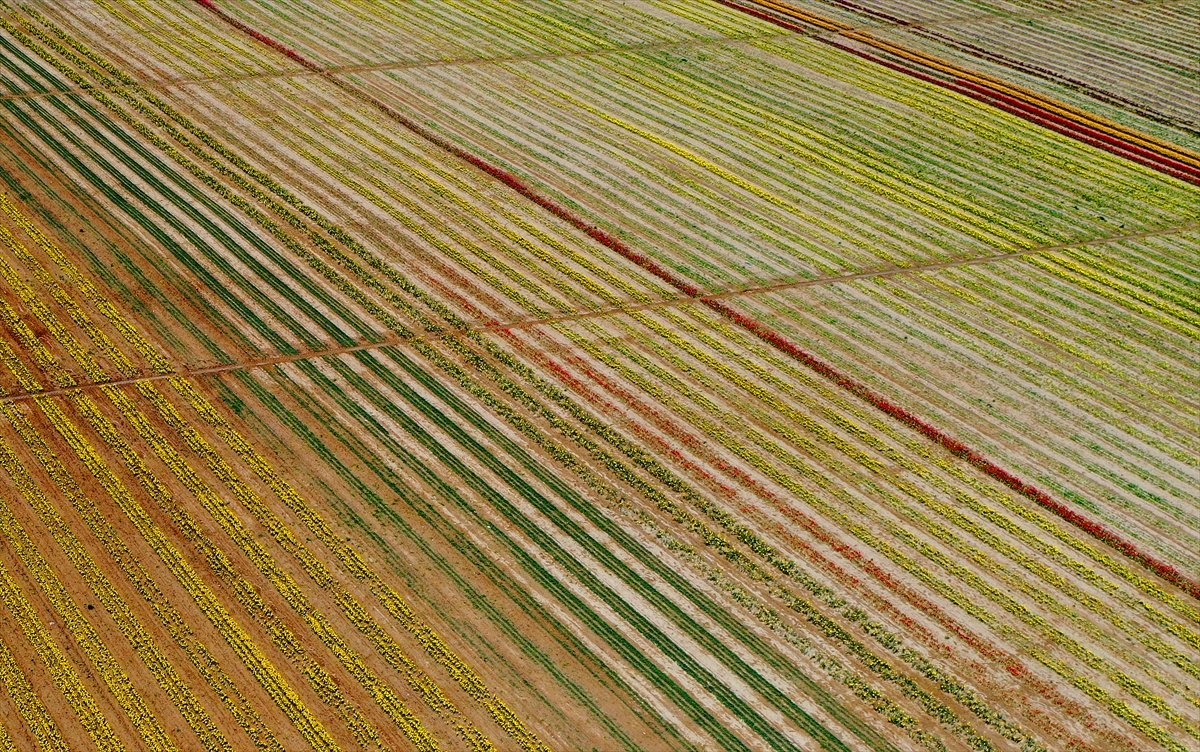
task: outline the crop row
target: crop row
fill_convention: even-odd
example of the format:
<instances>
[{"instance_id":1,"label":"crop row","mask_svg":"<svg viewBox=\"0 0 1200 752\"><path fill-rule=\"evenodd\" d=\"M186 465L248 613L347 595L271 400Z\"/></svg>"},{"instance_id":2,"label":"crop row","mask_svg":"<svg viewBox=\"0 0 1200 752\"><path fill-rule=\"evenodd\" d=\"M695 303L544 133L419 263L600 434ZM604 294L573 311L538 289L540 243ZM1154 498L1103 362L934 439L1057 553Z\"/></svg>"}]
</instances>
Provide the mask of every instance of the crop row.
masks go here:
<instances>
[{"instance_id":1,"label":"crop row","mask_svg":"<svg viewBox=\"0 0 1200 752\"><path fill-rule=\"evenodd\" d=\"M144 629L122 598L72 532L57 515L52 505L30 477L8 446L0 444L0 461L15 487L35 510L99 601L115 621L119 629L158 681L164 693L188 721L199 737L206 750L228 749L229 745L169 662L146 635ZM14 537L27 558L26 565L60 607L68 609L64 622L68 627L84 634L94 650L97 637L64 598L61 584L32 548L27 535L6 509L2 523L6 533ZM112 657L101 653L97 665L101 670L120 678L122 674L113 663Z\"/></svg>"},{"instance_id":2,"label":"crop row","mask_svg":"<svg viewBox=\"0 0 1200 752\"><path fill-rule=\"evenodd\" d=\"M38 744L40 748L49 752L68 752L70 748L67 744L60 730L41 699L34 690L29 678L22 670L5 641L0 641L0 678L4 683L9 701L14 707L27 731ZM9 750L16 750L12 737L5 728L1 738L0 747Z\"/></svg>"},{"instance_id":3,"label":"crop row","mask_svg":"<svg viewBox=\"0 0 1200 752\"><path fill-rule=\"evenodd\" d=\"M398 421L406 433L418 437L429 451L435 452L441 462L448 464L460 475L464 477L468 487L493 499L493 503L501 504L503 497L499 496L480 480L467 471L457 463L452 458L435 438L426 437L421 429L409 420L405 420L402 413L397 413L395 406L388 408L395 400L388 400L384 394L374 395L377 390L372 388L360 378L356 378L350 373L345 373L343 369L337 369L343 372L343 376L354 386L357 392L367 398L376 410L386 410L391 420ZM627 572L623 578L630 587L635 588L652 602L657 602L659 608L669 608L669 602L664 600L645 588L637 578L631 578ZM648 566L659 572L660 576L665 576L672 585L687 594L691 589L679 581L677 577L672 577L667 573L662 572L661 566L655 566L654 561L643 554L637 558L643 566ZM736 623L727 621L723 615L709 607L704 613L711 614L725 624L725 628L736 634L741 633L740 639L745 640L751 639L744 629L740 629ZM370 369L375 375L386 379L390 390L395 390L402 394L409 392L403 399L412 400L417 396L406 390L401 390L401 385L396 383L393 379L387 379L386 372L376 366ZM697 631L694 626L690 626L685 622L680 622L679 626L699 640L711 651L718 651L718 646L704 638L704 634ZM637 553L637 545L625 534L618 530L613 530L611 525L605 525L606 532L610 535L615 535L617 540L622 542L623 546L633 547L633 551ZM574 539L578 540L598 555L604 553L585 538L580 538L580 531L572 525L565 528ZM516 450L510 441L505 441L484 423L480 429L488 431L494 441L500 441L502 446L506 446L505 452L512 454ZM552 508L546 506L545 500L539 502L539 507L560 525L566 524L566 519L555 513ZM560 561L560 566L569 567L577 572L577 565L557 552L556 559ZM537 531L518 517L509 517L519 528L530 531ZM431 417L436 415L440 412L422 405L419 399L416 404L421 407L422 411ZM539 546L550 547L551 552L558 548L540 534ZM624 609L619 600L614 600L612 595L608 595L603 601ZM373 428L382 439L388 435L386 426ZM760 655L769 656L772 652L759 644L756 648ZM641 623L640 629L653 629L650 625L639 619L633 623ZM586 513L590 519L597 519L594 513L584 508L579 511ZM439 483L441 493L446 494L451 490L443 483ZM744 671L735 661L732 665L732 670L740 672ZM732 658L727 651L721 651L717 655L726 652L726 657L721 660L729 662ZM655 642L661 646L667 644L663 642L664 637L658 636ZM442 429L453 435L454 431L453 426L446 426ZM683 667L690 673L699 669L693 667L688 667L686 662ZM618 561L609 556L604 556L612 562L609 566L618 565ZM343 409L349 408L348 400L339 400L342 404ZM690 595L691 600L700 597L693 590ZM517 454L523 465L529 462L527 458L522 458ZM311 373L310 378L319 379L319 374ZM559 486L555 493L563 494L564 490ZM477 454L480 460L486 462L486 458L481 454ZM364 415L360 414L358 419L360 423L364 421ZM364 428L371 426L371 421L364 423ZM578 504L581 500L575 498L573 503ZM511 484L515 479L510 478L507 482ZM506 509L508 505L502 505L501 510ZM462 410L462 406L458 405L455 409ZM428 471L421 474L428 477ZM474 455L479 450L471 450ZM600 583L596 583L593 587L598 587ZM673 609L666 611L671 614ZM529 493L526 489L522 493ZM442 399L447 399L443 394ZM508 515L513 514L509 510Z\"/></svg>"},{"instance_id":4,"label":"crop row","mask_svg":"<svg viewBox=\"0 0 1200 752\"><path fill-rule=\"evenodd\" d=\"M42 459L45 470L56 485L57 492L68 499L172 636L227 706L231 714L261 749L279 749L279 743L222 669L215 658L191 630L186 619L170 602L103 515L28 421L6 404L6 415L35 455ZM133 639L138 634L122 614L129 611L112 593L105 580L96 576L94 565L89 562L70 529L56 510L35 487L27 497L45 526L69 553L78 570L114 618L130 627L126 632L153 671L164 684L169 696L176 696L174 686L178 680L143 639ZM177 703L206 745L220 746L208 728L210 724L192 707L193 703L181 697ZM0 204L7 215L26 231L37 232L5 197L0 197ZM79 311L60 289L52 288L55 301L70 304L68 310ZM11 244L10 248L25 262L32 260L20 244ZM42 246L52 252L58 252L38 233ZM44 270L38 280L51 288Z\"/></svg>"},{"instance_id":5,"label":"crop row","mask_svg":"<svg viewBox=\"0 0 1200 752\"><path fill-rule=\"evenodd\" d=\"M6 566L0 563L0 600L3 604L8 618L18 632L24 636L43 665L51 681L60 691L67 705L75 714L84 730L95 745L102 749L123 750L125 746L115 732L92 694L83 682L77 670L56 643ZM31 727L46 734L46 742L53 744L57 734L35 720ZM39 708L26 699L25 710L37 713ZM37 736L39 743L45 738Z\"/></svg>"},{"instance_id":6,"label":"crop row","mask_svg":"<svg viewBox=\"0 0 1200 752\"><path fill-rule=\"evenodd\" d=\"M209 589L123 484L108 467L103 456L95 450L63 410L51 400L40 400L38 404L42 412L80 459L139 529L151 547L175 574L180 582L261 682L315 748L334 749L336 745L253 641L220 603L217 596ZM113 449L135 468L141 460L98 411L93 401L77 392L71 399L75 406L110 441L116 439ZM27 327L19 326L17 333L37 355L40 364L53 370L61 386L71 385L74 379L61 370ZM20 413L9 410L8 418L23 435L34 454L44 466L50 467L55 460L28 438L34 429ZM28 371L16 373L29 391L41 391L41 386ZM14 357L4 359L10 370L18 370L19 361Z\"/></svg>"},{"instance_id":7,"label":"crop row","mask_svg":"<svg viewBox=\"0 0 1200 752\"><path fill-rule=\"evenodd\" d=\"M1098 606L1087 594L1054 569L1047 569L1025 553L1025 547L1039 547L1037 538L1014 524L1005 525L1010 513L1028 521L1022 524L1044 525L1057 532L1062 542L1106 566L1107 574L1091 574L1089 582L1099 587L1118 589L1126 586L1109 580L1108 573L1157 598L1156 585L1138 579L1138 576L1049 523L1037 513L1032 513L1005 493L986 485L976 491L1006 511L980 502L968 518L932 496L919 485L872 480L864 486L875 497L888 503L888 514L914 520L919 526L920 534L907 534L888 519L873 513L856 499L838 495L827 479L822 486L820 472L814 472L813 465L798 459L794 447L818 453L824 462L842 455L863 467L880 469L875 453L886 454L891 461L902 462L905 471L922 479L922 483L942 483L939 493L955 495L958 483L979 483L937 452L917 453L914 461L908 453L918 451L910 445L889 455L887 443L874 445L867 452L857 448L858 441L869 443L872 430L859 426L849 436L820 431L811 421L798 420L800 413L789 412L755 382L778 387L770 371L741 376L687 340L716 348L722 357L737 357L738 349L721 343L729 340L729 332L721 332L715 340L711 322L689 323L688 319L672 313L659 325L649 316L636 316L637 326L626 329L633 341L645 340L647 331L664 343L646 351L663 365L655 365L634 348L617 349L615 358L587 348L590 335L579 334L570 326L561 327L576 348L596 363L602 363L633 385L633 390L658 398L655 382L669 384L683 395L684 403L669 397L663 402L671 411L686 416L689 423L697 424L707 439L733 451L739 462L768 477L773 484L806 501L840 529L850 531L965 612L982 619L1018 644L1028 644L1026 635L1046 636L1074 654L1073 658L1089 665L1108 680L1124 685L1144 703L1170 717L1171 709L1163 710L1162 700L1120 670L1105 665L1104 659L1094 656L1070 635L1049 629L1038 614L1003 594L987 578L996 577L1003 586L1015 586L1017 591L1056 617L1065 616L1088 640L1101 640L1100 625L1092 620ZM430 322L433 327L459 323L452 314L406 286L402 277L356 244L346 242L345 236L329 229L336 226L316 217L279 186L262 180L227 152L214 148L215 138L200 135L199 128L176 117L179 115L169 108L164 108L151 96L137 91L95 92L95 99L116 113L157 149L179 164L196 180L228 202L236 206L294 257L301 259L324 280L321 285L304 285L311 272L259 244L252 255L237 248L237 242L222 241L223 250L217 249L209 258L208 266L220 267L226 278L245 288L245 275L226 264L222 266L221 253L237 258L239 263L254 270L255 278L266 279L278 270L299 282L304 295L316 299L325 310L336 310L350 331L374 332L374 326L355 323L358 312L406 335L408 330L377 299L386 300L391 310L403 310L418 321ZM579 401L522 367L520 360L533 357L533 349L520 350L515 360L504 349L478 337L447 338L436 345L415 340L414 345L423 357L455 380L491 409L500 413L511 426L575 473L584 472L570 452L582 451L662 510L665 518L698 536L749 574L764 571L758 562L780 572L787 580L804 583L803 570L779 555L776 546L771 545L770 538L786 532L788 524L773 528L776 532L764 539L752 529L734 520L721 504L710 504L705 495L689 489L687 483L596 419L595 409L587 400ZM611 262L596 264L587 259L572 259L588 271L579 274L552 253L540 252L538 246L512 243L514 247L524 247L525 253L510 264L472 244L469 233L487 230L502 240L496 248L515 240L520 236L505 233L504 225L486 219L486 211L470 209L472 203L487 200L461 181L455 187L467 194L466 204L455 196L443 197L468 218L462 233L449 242L433 243L427 232L423 239L447 258L450 268L459 267L485 284L463 288L484 306L499 307L484 301L503 301L506 297L519 309L540 315L548 310L532 298L555 289L558 300L571 300L570 293L597 278L596 270L607 273L612 292L593 285L589 291L607 305L619 305L627 292L637 290L621 267L611 267ZM487 465L487 451L453 426L440 424L436 439L406 422L403 430L425 445L425 451L438 452L442 462L462 473L498 513L519 529L529 528L505 497L488 488L488 482L456 468L452 456L444 453L444 442L465 449L488 467L488 477L502 478L507 493L514 493L542 511L577 543L590 548L588 537L556 515L555 505L564 503L622 543L623 556L643 567L653 560L627 535L602 524L590 502L567 493L559 480L544 474L536 462L523 455L487 426L488 423L471 416L472 410L447 401L449 396L439 393L439 398L555 491L553 498L523 486L501 468ZM987 743L955 719L956 711L915 689L906 672L922 673L926 678L940 676L931 665L921 664L917 653L887 646L898 644L887 631L852 617L849 611L828 622L825 607L812 608L803 599L796 599L789 585L773 591L772 602L786 603L795 612L822 628L827 639L834 639L856 664L903 689L901 694L964 733L973 744ZM405 174L385 162L374 162L379 175L363 178L351 174L349 162L340 153L350 142L365 149L383 129L376 116L363 117L343 126L343 146L334 147L300 130L291 143L302 149L309 162L342 183L346 188L381 206L380 210L387 213L387 205L396 202L403 210L393 210L389 216L421 238L422 222L404 220L405 212L422 209L419 203L401 201L418 187L432 183L431 172L445 182L452 173L435 169L437 163L429 160L421 163L426 169ZM339 323L289 291L284 283L271 283L272 293L255 295L252 287L248 289L258 308L269 312L273 321L255 321L255 312L242 307L236 315L276 347L287 348L289 342L274 332L279 324L293 333L290 340L308 346L325 339L343 341ZM743 439L703 419L685 406L688 402L702 403L706 395L743 391L752 400L751 412L781 440L751 432L747 438L752 446L742 443ZM696 155L698 160L690 162L698 168L714 173L786 215L791 205L774 186L758 189L741 176L699 154L726 153L713 146L671 148L666 136L657 136L645 125L633 125L633 120L621 120L636 129L628 132L654 136L674 156ZM264 483L271 485L277 495L296 510L303 510L302 501L251 453L254 450L226 425L222 425L219 413L203 402L192 402L192 409L206 418L231 451L248 464ZM705 603L698 594L690 593L686 583L668 577L673 589L670 598L657 598L622 564L622 559L593 554L611 571L619 573L626 586L653 600L662 615L678 614L672 600L699 605ZM435 391L437 383L427 382L421 367L394 359L385 368L375 358L358 358L376 382L387 384L392 394L402 394L405 400L433 420L439 412L415 393L403 390L388 374L398 366ZM321 390L334 395L350 382L361 396L385 411L392 401L376 395L380 388L366 383L353 370L334 363L337 382L323 375L314 366L300 365L307 377L321 384ZM967 686L946 675L938 691L957 698L1000 734L1021 733L973 698ZM911 187L887 163L876 158L874 184L887 187L900 205L925 206L918 196L936 198L936 193L910 194ZM1044 655L1046 664L1120 714L1118 703L1106 690L1075 672L1077 668ZM964 586L983 593L1030 628L1005 632L1006 626L979 607L958 588ZM731 620L721 617L726 634L735 635L757 658L782 671L782 658L756 643L756 638ZM706 646L757 692L771 699L770 686L758 682L754 671L740 668L739 659L716 643L706 642ZM939 206L957 217L950 222L968 230L974 220L968 212L977 210L954 201L952 193L943 192ZM853 515L880 522L900 544L888 543L866 526L853 522L841 508L830 504L825 499L830 496L853 511ZM972 566L958 566L938 556L928 541L945 539L960 549ZM851 634L864 634L900 658L906 668L899 674L888 660L882 660ZM567 451L558 440L549 438L539 429L531 425L525 415L548 421L578 448ZM1090 612L1076 617L1057 602L1049 590L1059 590L1068 598L1080 599ZM1065 567L1071 578L1090 571L1085 564L1064 555L1057 554L1055 567ZM64 41L59 53L90 73L99 77L100 66L81 64L87 57L67 54L76 49ZM465 376L454 360L460 359L478 369L496 387L484 386L474 377ZM757 131L754 135L770 144L783 137L779 121ZM1126 708L1124 718L1151 734L1161 737L1137 712ZM822 163L832 173L852 181L859 174L832 161ZM770 701L802 727L808 722L778 697ZM130 103L134 110L155 125L139 128L133 114L116 104L116 96ZM601 600L619 604L622 595L604 592L595 581L584 579ZM638 621L633 614L622 614L626 623L633 624L646 636L652 634L651 625ZM686 512L671 500L679 495L710 521ZM167 401L158 402L145 391L141 394L155 403L162 419L171 422ZM522 269L534 259L537 283L522 281ZM721 701L732 710L740 701L736 693L716 692ZM914 551L933 564L933 570L949 574L933 574L905 552ZM806 490L794 480L798 473L820 488L820 495ZM994 563L990 549L1002 551L1015 565ZM320 131L338 133L332 118L320 119ZM1141 638L1161 651L1171 649L1168 643L1155 642L1158 638L1152 635ZM965 530L968 538L962 538L937 518L947 520ZM854 408L835 401L826 402L844 416ZM559 565L578 572L564 554L554 553ZM286 223L280 227L257 207L262 206ZM642 84L659 86L659 94L671 91L643 75ZM323 260L323 256L350 272L354 281ZM714 523L734 537L731 541L707 526ZM779 173L768 168L761 173L772 181L779 181ZM699 390L681 384L679 374L701 386ZM782 512L777 508L757 518L768 521ZM836 237L842 231L830 224L820 228ZM568 103L584 103L579 92L570 93ZM191 389L187 381L172 382L174 390ZM556 551L551 542L535 539L544 550ZM745 126L744 122L729 114L726 122L732 125ZM1034 577L1049 576L1048 585L1032 583ZM772 738L771 731L760 725L758 729L764 738ZM213 275L204 283L211 287L222 283ZM289 310L304 310L301 320L289 315ZM596 109L583 111L594 117L608 114ZM636 376L640 368L653 375L651 379ZM206 454L202 444L194 444L193 453ZM392 421L402 421L394 409L387 413ZM194 154L199 163L183 155L180 147ZM342 559L348 571L354 571L353 560ZM789 669L790 681L801 681L801 676ZM315 326L321 337L312 337L306 330ZM983 543L983 550L968 542L971 537ZM55 39L54 29L44 33L46 41ZM202 238L193 241L207 255ZM186 428L180 423L174 430L185 436ZM310 529L313 524L319 532L323 527L304 518ZM688 669L699 680L703 676L697 669ZM853 465L833 464L850 472ZM923 471L922 461L937 468ZM623 107L633 107L633 99L623 101ZM471 252L478 260L471 260L461 249ZM349 308L339 301L351 300L355 305ZM897 441L893 426L888 441ZM155 170L165 171L163 163L156 163ZM813 203L821 194L813 194L807 199ZM95 130L89 134L94 141L100 138ZM490 392L498 386L501 399ZM234 220L222 220L226 226L234 226ZM363 413L358 419L365 422L371 419ZM875 575L871 578L886 584L886 580ZM676 662L685 661L685 656L677 654ZM707 640L703 634L695 634L697 640ZM824 584L812 589L821 594ZM860 197L858 204L865 209L867 205ZM332 297L328 289L337 290L337 297ZM281 307L276 298L289 301ZM436 314L432 322L425 311ZM514 543L514 557L521 544ZM780 737L773 737L777 745L782 744ZM814 433L815 439L806 437L806 432ZM931 513L913 511L923 507ZM984 578L973 571L981 568ZM309 250L309 242L320 251ZM617 452L610 455L606 445ZM1041 551L1054 553L1043 545ZM994 533L994 525L1004 532ZM846 718L839 723L852 725ZM846 152L840 152L840 158L846 159ZM145 153L139 159L151 160ZM253 203L242 196L253 196ZM259 259L270 259L269 266ZM99 121L98 113L89 116ZM1174 620L1163 616L1169 625ZM134 162L125 163L134 170ZM839 425L848 425L844 417ZM179 392L189 402L189 395Z\"/></svg>"},{"instance_id":8,"label":"crop row","mask_svg":"<svg viewBox=\"0 0 1200 752\"><path fill-rule=\"evenodd\" d=\"M464 206L464 209L467 209L474 212L478 213L479 211L478 209L474 209L474 207Z\"/></svg>"}]
</instances>

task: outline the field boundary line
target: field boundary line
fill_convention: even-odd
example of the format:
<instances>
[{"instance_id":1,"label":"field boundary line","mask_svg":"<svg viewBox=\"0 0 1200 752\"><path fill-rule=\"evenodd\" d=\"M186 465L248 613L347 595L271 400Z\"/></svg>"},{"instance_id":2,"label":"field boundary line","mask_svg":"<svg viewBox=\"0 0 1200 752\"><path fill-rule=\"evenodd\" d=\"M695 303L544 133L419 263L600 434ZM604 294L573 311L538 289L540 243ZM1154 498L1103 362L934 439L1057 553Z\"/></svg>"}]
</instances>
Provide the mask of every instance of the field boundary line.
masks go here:
<instances>
[{"instance_id":1,"label":"field boundary line","mask_svg":"<svg viewBox=\"0 0 1200 752\"><path fill-rule=\"evenodd\" d=\"M750 286L711 293L703 297L720 299L787 289L838 284L859 279L888 278L907 274L973 266L1011 259L1071 249L1086 248L1142 238L1177 234L1200 228L1200 222L1190 222L1179 225L1131 233L1112 235L1086 240L1048 245L1015 251L926 262L910 265L866 270L839 275Z\"/></svg>"},{"instance_id":2,"label":"field boundary line","mask_svg":"<svg viewBox=\"0 0 1200 752\"><path fill-rule=\"evenodd\" d=\"M884 267L806 279L795 279L716 291L698 296L682 296L625 305L616 305L531 319L525 319L487 324L469 328L485 332L515 330L545 325L644 311L649 311L706 300L722 300L778 291L840 284L858 280L888 278L939 270L962 268L1071 249L1091 247L1141 238L1171 235L1200 228L1200 221L1130 233L993 254L933 261L905 266Z\"/></svg>"},{"instance_id":3,"label":"field boundary line","mask_svg":"<svg viewBox=\"0 0 1200 752\"><path fill-rule=\"evenodd\" d=\"M383 71L475 66L563 59L567 60L633 53L695 49L742 43L765 41L795 36L789 29L774 32L732 35L608 47L593 49L526 55L509 55L490 57L470 57L440 60L412 61L398 61L332 66L319 71L308 69L275 70L251 73L172 78L105 85L73 86L45 91L22 91L0 94L0 102L29 100L100 91L108 93L143 90L158 91L191 85L281 79L329 75L342 75Z\"/></svg>"},{"instance_id":4,"label":"field boundary line","mask_svg":"<svg viewBox=\"0 0 1200 752\"><path fill-rule=\"evenodd\" d=\"M697 296L682 296L626 305L611 306L538 318L488 323L454 329L450 333L514 331L569 322L659 309L791 289L839 284L862 279L890 278L906 274L966 267L1068 249L1088 247L1138 238L1168 235L1200 228L1200 221L1177 226L998 254L925 263L910 266L873 269L839 275L782 282L714 292ZM446 334L429 336L391 336L344 346L280 354L268 357L146 374L111 380L84 382L73 386L34 391L11 392L0 396L0 403L10 403L46 397L65 396L81 390L135 385L144 382L215 375L234 371L262 369L277 365L404 345L418 339L430 341Z\"/></svg>"},{"instance_id":5,"label":"field boundary line","mask_svg":"<svg viewBox=\"0 0 1200 752\"><path fill-rule=\"evenodd\" d=\"M191 378L216 375L233 371L261 369L299 361L311 360L400 345L412 341L413 337L395 336L378 340L333 348L281 354L264 358L243 360L237 362L151 373L110 380L82 382L73 385L35 391L12 392L0 396L0 403L7 403L66 396L80 391L115 387L132 386L148 382L168 381L177 378Z\"/></svg>"},{"instance_id":6,"label":"field boundary line","mask_svg":"<svg viewBox=\"0 0 1200 752\"><path fill-rule=\"evenodd\" d=\"M778 32L727 35L528 55L502 55L490 57L467 57L441 60L407 61L397 60L326 67L324 71L340 75L369 72L528 62L547 60L574 59L628 53L680 50L775 39L800 35L818 39L826 31L784 29ZM155 91L196 84L236 82L321 75L313 70L275 70L252 73L155 79L114 85L74 86L45 91L22 91L0 94L0 102L25 100L84 93L94 90L112 93L118 90L145 89ZM918 31L931 31L944 26L958 26L1009 18L1005 16L978 14L926 21L912 21L890 17L870 9L862 10L883 20L877 23L861 24L848 27L856 31L899 29ZM1076 10L1023 14L1020 19L1052 19L1076 16L1089 11ZM1113 8L1154 6L1174 3L1180 0L1147 0L1139 3L1126 0L1113 0ZM859 6L839 0L830 0L836 4L854 8ZM1072 85L1083 86L1081 82L1071 81Z\"/></svg>"},{"instance_id":7,"label":"field boundary line","mask_svg":"<svg viewBox=\"0 0 1200 752\"><path fill-rule=\"evenodd\" d=\"M490 57L468 57L440 60L386 61L325 67L326 72L342 75L352 73L528 62L546 60L586 58L611 54L680 50L795 36L798 30L784 29L777 32L727 35L528 55L502 55ZM116 90L159 90L196 84L234 82L297 77L321 74L310 70L275 70L252 73L156 79L108 86L68 87L46 91L22 91L0 94L0 102L42 98L98 90L110 93ZM952 17L925 22L888 17L869 8L864 12L882 19L878 23L858 24L850 28L863 31L888 29L931 30L945 26L955 26L1004 19L1004 16L981 14ZM1139 3L1126 0L1113 0L1113 7L1143 7L1173 3L1180 0L1148 0ZM1020 15L1020 19L1072 17L1086 11L1074 10ZM803 37L819 37L824 31L803 30ZM849 7L855 4L830 0L836 4Z\"/></svg>"},{"instance_id":8,"label":"field boundary line","mask_svg":"<svg viewBox=\"0 0 1200 752\"><path fill-rule=\"evenodd\" d=\"M1144 566L1200 601L1200 584L1169 563L1157 558L1102 524L1056 500L1043 490L1023 480L949 434L931 424L796 344L765 324L720 300L706 298L699 288L547 196L540 193L516 175L459 146L362 89L328 72L321 66L282 43L223 11L213 0L194 0L224 23L325 77L336 86L376 107L384 115L435 146L483 171L552 214L686 295L697 299L720 315L745 329L763 341L900 422L916 430L945 449L1094 538ZM728 0L715 0L721 3L735 5Z\"/></svg>"}]
</instances>

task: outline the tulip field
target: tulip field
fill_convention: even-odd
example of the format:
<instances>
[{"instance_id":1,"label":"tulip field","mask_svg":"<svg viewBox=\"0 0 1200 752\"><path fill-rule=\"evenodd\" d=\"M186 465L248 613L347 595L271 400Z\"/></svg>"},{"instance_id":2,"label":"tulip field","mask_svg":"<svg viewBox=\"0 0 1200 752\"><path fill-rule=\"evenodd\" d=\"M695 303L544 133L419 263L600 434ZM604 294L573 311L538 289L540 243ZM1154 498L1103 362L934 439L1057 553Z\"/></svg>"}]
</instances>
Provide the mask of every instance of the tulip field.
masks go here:
<instances>
[{"instance_id":1,"label":"tulip field","mask_svg":"<svg viewBox=\"0 0 1200 752\"><path fill-rule=\"evenodd\" d=\"M260 0L0 0L0 751L381 750L1107 751L1200 750L1200 3L1048 0Z\"/></svg>"}]
</instances>

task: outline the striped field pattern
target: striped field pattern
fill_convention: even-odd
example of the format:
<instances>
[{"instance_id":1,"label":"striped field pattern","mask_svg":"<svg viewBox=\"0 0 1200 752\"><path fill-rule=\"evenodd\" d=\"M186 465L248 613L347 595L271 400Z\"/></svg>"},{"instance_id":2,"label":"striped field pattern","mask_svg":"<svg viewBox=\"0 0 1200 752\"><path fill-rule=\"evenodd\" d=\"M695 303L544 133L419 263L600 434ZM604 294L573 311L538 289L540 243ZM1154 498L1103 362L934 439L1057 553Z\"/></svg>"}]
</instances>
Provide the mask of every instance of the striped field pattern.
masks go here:
<instances>
[{"instance_id":1,"label":"striped field pattern","mask_svg":"<svg viewBox=\"0 0 1200 752\"><path fill-rule=\"evenodd\" d=\"M1196 2L633 0L267 0L0 0L0 703L0 750L1094 750L1190 750L1200 748L1200 252Z\"/></svg>"}]
</instances>

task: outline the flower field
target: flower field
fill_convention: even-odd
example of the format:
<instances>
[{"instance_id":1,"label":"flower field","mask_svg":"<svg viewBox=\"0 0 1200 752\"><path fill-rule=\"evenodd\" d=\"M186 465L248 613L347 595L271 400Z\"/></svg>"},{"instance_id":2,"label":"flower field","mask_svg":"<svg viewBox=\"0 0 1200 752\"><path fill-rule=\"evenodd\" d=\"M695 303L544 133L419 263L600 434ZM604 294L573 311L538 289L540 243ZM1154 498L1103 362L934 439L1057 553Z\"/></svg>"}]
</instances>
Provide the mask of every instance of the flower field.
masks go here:
<instances>
[{"instance_id":1,"label":"flower field","mask_svg":"<svg viewBox=\"0 0 1200 752\"><path fill-rule=\"evenodd\" d=\"M1021 750L1192 750L1200 748L1200 346L1200 153L1196 3L891 1L273 0L0 0L0 695L0 750Z\"/></svg>"}]
</instances>

